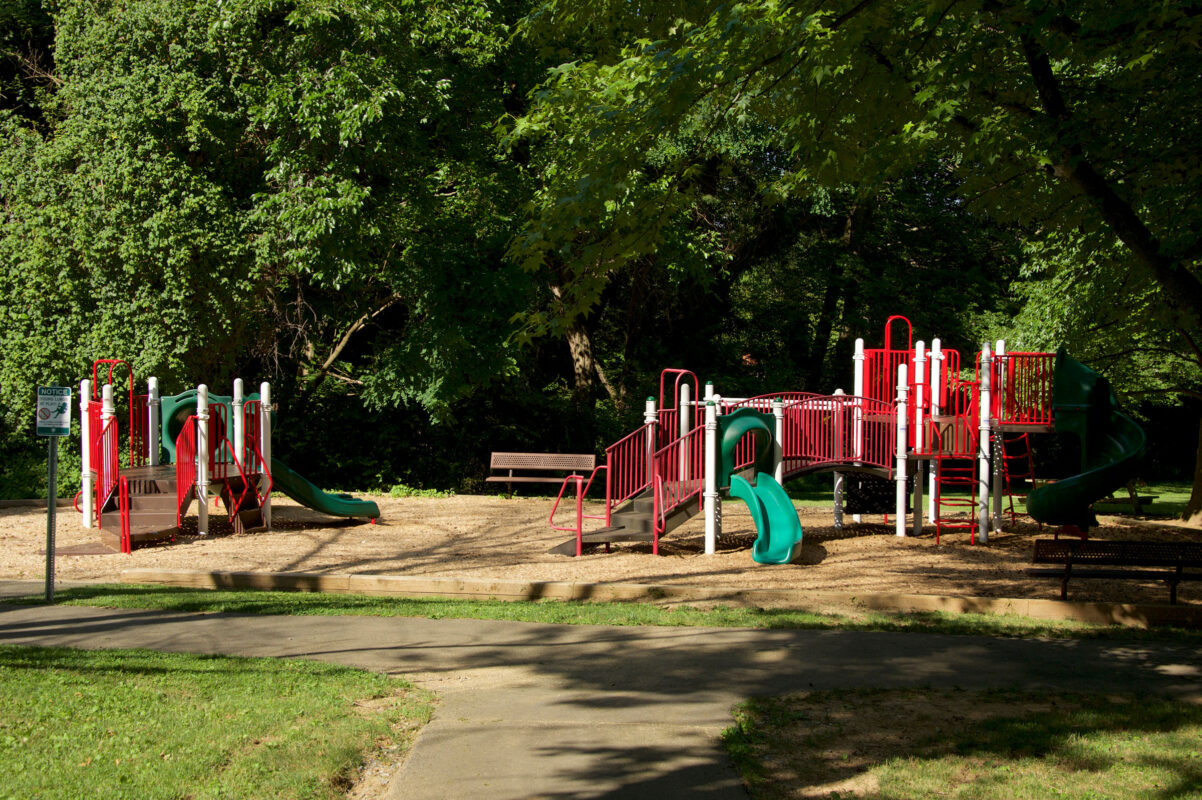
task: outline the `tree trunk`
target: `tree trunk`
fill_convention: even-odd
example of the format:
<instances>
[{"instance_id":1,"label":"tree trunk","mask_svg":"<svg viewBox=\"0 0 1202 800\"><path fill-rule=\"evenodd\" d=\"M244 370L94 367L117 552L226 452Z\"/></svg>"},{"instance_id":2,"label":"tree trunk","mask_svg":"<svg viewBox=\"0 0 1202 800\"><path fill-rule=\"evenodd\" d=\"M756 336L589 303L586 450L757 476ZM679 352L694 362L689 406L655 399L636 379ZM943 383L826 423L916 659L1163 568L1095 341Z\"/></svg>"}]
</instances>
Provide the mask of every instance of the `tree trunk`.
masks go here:
<instances>
[{"instance_id":1,"label":"tree trunk","mask_svg":"<svg viewBox=\"0 0 1202 800\"><path fill-rule=\"evenodd\" d=\"M591 341L582 318L577 318L570 323L564 334L573 366L573 401L581 406L592 399L598 379L612 401L617 405L619 398L593 354ZM552 285L551 290L553 295L557 300L562 298L562 288Z\"/></svg>"},{"instance_id":2,"label":"tree trunk","mask_svg":"<svg viewBox=\"0 0 1202 800\"><path fill-rule=\"evenodd\" d=\"M1202 526L1202 419L1199 423L1198 441L1192 489L1191 494L1182 517L1188 524Z\"/></svg>"}]
</instances>

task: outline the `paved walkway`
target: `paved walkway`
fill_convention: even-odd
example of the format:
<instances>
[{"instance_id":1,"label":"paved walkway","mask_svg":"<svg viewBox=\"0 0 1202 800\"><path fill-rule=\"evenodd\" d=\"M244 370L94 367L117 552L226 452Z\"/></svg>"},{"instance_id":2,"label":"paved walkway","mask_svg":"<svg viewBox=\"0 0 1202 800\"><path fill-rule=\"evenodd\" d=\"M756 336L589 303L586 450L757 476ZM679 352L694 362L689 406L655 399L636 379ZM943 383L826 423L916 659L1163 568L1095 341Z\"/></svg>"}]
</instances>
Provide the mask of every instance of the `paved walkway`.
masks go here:
<instances>
[{"instance_id":1,"label":"paved walkway","mask_svg":"<svg viewBox=\"0 0 1202 800\"><path fill-rule=\"evenodd\" d=\"M318 659L401 675L439 693L442 701L411 756L388 789L389 800L448 798L739 798L746 797L718 742L719 732L731 723L730 707L747 696L832 688L925 686L1000 687L1110 691L1143 690L1202 697L1202 651L1189 645L1074 641L1025 641L936 635L783 630L594 627L466 620L205 615L63 607L23 608L0 604L0 643L105 648L141 647L167 651ZM37 585L0 582L0 595L37 592Z\"/></svg>"}]
</instances>

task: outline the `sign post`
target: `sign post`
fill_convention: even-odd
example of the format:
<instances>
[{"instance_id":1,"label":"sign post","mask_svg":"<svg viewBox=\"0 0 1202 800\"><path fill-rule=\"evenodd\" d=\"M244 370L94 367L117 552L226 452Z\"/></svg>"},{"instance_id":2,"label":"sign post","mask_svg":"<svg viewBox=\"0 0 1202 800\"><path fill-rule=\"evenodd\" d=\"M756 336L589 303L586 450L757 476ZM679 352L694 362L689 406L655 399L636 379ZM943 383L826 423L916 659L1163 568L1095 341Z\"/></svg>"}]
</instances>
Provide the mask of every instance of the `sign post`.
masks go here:
<instances>
[{"instance_id":1,"label":"sign post","mask_svg":"<svg viewBox=\"0 0 1202 800\"><path fill-rule=\"evenodd\" d=\"M71 415L71 389L66 386L37 387L36 435L48 437L48 473L46 567L45 598L47 603L52 603L54 598L54 565L57 494L57 450L58 438L69 434Z\"/></svg>"}]
</instances>

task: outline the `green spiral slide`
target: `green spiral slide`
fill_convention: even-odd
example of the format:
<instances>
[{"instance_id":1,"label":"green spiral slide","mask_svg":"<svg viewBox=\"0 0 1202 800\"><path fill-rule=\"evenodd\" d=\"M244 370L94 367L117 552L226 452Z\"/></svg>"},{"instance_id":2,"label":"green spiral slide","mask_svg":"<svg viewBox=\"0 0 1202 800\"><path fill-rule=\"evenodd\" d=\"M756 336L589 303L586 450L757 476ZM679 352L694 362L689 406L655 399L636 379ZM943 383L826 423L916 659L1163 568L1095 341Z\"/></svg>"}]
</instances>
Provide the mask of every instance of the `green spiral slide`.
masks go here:
<instances>
[{"instance_id":1,"label":"green spiral slide","mask_svg":"<svg viewBox=\"0 0 1202 800\"><path fill-rule=\"evenodd\" d=\"M1124 485L1135 473L1146 444L1145 432L1133 420L1118 411L1117 401L1106 378L1066 355L1062 347L1057 353L1053 389L1053 410L1054 428L1057 433L1073 433L1079 438L1081 446L1081 473L1035 489L1027 497L1027 509L1032 518L1045 524L1078 527L1085 530L1098 524L1091 504Z\"/></svg>"},{"instance_id":2,"label":"green spiral slide","mask_svg":"<svg viewBox=\"0 0 1202 800\"><path fill-rule=\"evenodd\" d=\"M720 451L719 484L729 484L730 496L743 501L748 506L758 534L753 546L752 557L755 562L765 564L789 564L800 554L803 532L795 507L783 488L769 473L772 465L773 425L771 416L746 408L719 417ZM752 482L733 474L734 452L739 441L746 433L752 433L756 443L756 461Z\"/></svg>"}]
</instances>

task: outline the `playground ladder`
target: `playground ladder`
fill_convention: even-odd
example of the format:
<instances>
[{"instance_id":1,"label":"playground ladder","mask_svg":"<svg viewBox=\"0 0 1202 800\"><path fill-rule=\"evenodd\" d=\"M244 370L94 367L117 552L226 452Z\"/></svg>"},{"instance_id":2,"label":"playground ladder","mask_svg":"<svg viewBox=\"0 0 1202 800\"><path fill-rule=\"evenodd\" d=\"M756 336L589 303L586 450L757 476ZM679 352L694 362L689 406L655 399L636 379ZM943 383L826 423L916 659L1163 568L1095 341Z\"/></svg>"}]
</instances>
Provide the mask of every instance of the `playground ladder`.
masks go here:
<instances>
[{"instance_id":1,"label":"playground ladder","mask_svg":"<svg viewBox=\"0 0 1202 800\"><path fill-rule=\"evenodd\" d=\"M977 527L976 515L978 483L976 460L942 455L938 457L938 479L935 484L935 508L936 544L944 531L968 530L971 534L971 542L975 543ZM962 494L950 495L950 491L955 489L968 490L967 498Z\"/></svg>"},{"instance_id":2,"label":"playground ladder","mask_svg":"<svg viewBox=\"0 0 1202 800\"><path fill-rule=\"evenodd\" d=\"M1005 493L1008 501L1011 524L1015 523L1017 516L1014 506L1015 489L1017 485L1025 481L1032 487L1035 480L1029 433L1005 433L1002 438L1002 467Z\"/></svg>"}]
</instances>

